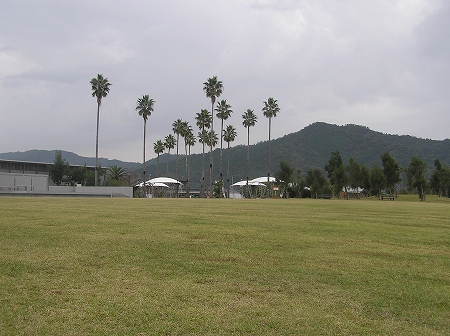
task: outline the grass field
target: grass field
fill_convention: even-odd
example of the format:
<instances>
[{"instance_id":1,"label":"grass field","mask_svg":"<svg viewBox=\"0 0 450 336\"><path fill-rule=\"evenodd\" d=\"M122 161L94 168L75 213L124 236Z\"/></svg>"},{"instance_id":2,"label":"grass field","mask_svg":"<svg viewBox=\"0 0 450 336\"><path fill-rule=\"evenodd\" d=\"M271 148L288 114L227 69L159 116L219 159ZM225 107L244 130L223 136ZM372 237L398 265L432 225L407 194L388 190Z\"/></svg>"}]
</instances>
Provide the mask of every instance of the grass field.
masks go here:
<instances>
[{"instance_id":1,"label":"grass field","mask_svg":"<svg viewBox=\"0 0 450 336\"><path fill-rule=\"evenodd\" d=\"M428 196L426 203L416 202L416 197L401 196L398 201L355 200L301 200L112 199L20 198L0 198L0 335L396 335L450 335L450 200Z\"/></svg>"}]
</instances>

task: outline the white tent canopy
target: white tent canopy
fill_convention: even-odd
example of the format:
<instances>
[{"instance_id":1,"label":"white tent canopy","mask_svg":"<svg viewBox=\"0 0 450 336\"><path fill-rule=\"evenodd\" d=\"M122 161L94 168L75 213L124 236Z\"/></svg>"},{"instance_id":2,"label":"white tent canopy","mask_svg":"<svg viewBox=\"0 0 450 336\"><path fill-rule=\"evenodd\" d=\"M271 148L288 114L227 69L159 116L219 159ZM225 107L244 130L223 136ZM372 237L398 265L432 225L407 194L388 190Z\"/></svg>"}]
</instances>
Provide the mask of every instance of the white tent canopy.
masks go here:
<instances>
[{"instance_id":1,"label":"white tent canopy","mask_svg":"<svg viewBox=\"0 0 450 336\"><path fill-rule=\"evenodd\" d=\"M157 183L153 183L152 186L155 187L160 187L169 188L169 186L167 184L159 182L155 182Z\"/></svg>"},{"instance_id":2,"label":"white tent canopy","mask_svg":"<svg viewBox=\"0 0 450 336\"><path fill-rule=\"evenodd\" d=\"M245 181L240 181L231 185L230 187L245 186L247 185L247 182ZM261 182L249 181L249 183L248 184L252 186L265 186L265 184Z\"/></svg>"},{"instance_id":3,"label":"white tent canopy","mask_svg":"<svg viewBox=\"0 0 450 336\"><path fill-rule=\"evenodd\" d=\"M147 185L152 185L157 186L156 183L171 184L182 184L181 182L175 179L167 177L156 177L158 178L154 178L147 181L146 182Z\"/></svg>"},{"instance_id":4,"label":"white tent canopy","mask_svg":"<svg viewBox=\"0 0 450 336\"><path fill-rule=\"evenodd\" d=\"M254 182L267 183L268 179L267 177L259 177L254 179L250 181L249 182L250 185L250 182ZM277 180L273 177L269 177L269 182L274 182Z\"/></svg>"}]
</instances>

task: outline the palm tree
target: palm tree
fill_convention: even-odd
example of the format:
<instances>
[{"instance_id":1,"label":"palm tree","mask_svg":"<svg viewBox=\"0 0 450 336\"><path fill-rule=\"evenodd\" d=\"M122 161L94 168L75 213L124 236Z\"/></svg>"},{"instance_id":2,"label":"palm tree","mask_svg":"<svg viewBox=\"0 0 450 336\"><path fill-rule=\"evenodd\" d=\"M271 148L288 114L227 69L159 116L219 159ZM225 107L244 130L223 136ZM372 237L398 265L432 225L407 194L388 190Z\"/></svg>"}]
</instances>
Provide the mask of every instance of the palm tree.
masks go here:
<instances>
[{"instance_id":1,"label":"palm tree","mask_svg":"<svg viewBox=\"0 0 450 336\"><path fill-rule=\"evenodd\" d=\"M154 143L154 150L157 155L156 175L157 178L159 175L158 168L159 162L159 158L160 154L164 152L165 148L165 147L164 143L160 140L158 140L158 141Z\"/></svg>"},{"instance_id":2,"label":"palm tree","mask_svg":"<svg viewBox=\"0 0 450 336\"><path fill-rule=\"evenodd\" d=\"M188 138L192 135L193 137L193 132L192 128L187 121L183 121L182 123L182 127L180 135L183 137L185 145L185 168L186 168L185 172L185 176L187 179L188 168L188 164L187 160L188 150L187 151L188 143Z\"/></svg>"},{"instance_id":3,"label":"palm tree","mask_svg":"<svg viewBox=\"0 0 450 336\"><path fill-rule=\"evenodd\" d=\"M211 99L211 131L215 130L214 129L213 124L214 115L214 105L217 97L221 95L223 91L223 86L222 81L217 80L217 76L213 76L212 78L208 78L208 80L202 84L204 85L203 89L207 97ZM211 138L209 142L211 144L210 147L210 197L214 196L213 195L213 183L214 185L213 176L213 160L212 145L215 141ZM211 132L210 135L213 136L213 132Z\"/></svg>"},{"instance_id":4,"label":"palm tree","mask_svg":"<svg viewBox=\"0 0 450 336\"><path fill-rule=\"evenodd\" d=\"M220 141L220 181L222 181L223 180L222 175L222 159L223 141L222 143L223 137L223 126L224 120L228 119L233 111L231 110L231 106L228 104L226 99L219 102L216 109L217 113L216 115L220 120L221 118L221 129L220 134L222 135Z\"/></svg>"},{"instance_id":5,"label":"palm tree","mask_svg":"<svg viewBox=\"0 0 450 336\"><path fill-rule=\"evenodd\" d=\"M166 171L166 175L169 176L168 170L169 164L170 150L174 148L175 146L176 140L172 134L170 134L165 137L165 141L164 144L166 149L167 147L168 151L167 164Z\"/></svg>"},{"instance_id":6,"label":"palm tree","mask_svg":"<svg viewBox=\"0 0 450 336\"><path fill-rule=\"evenodd\" d=\"M209 143L209 141L210 133L205 129L200 132L198 132L198 137L199 141L202 145L202 171L201 190L201 197L204 197L204 152L205 144L208 145Z\"/></svg>"},{"instance_id":7,"label":"palm tree","mask_svg":"<svg viewBox=\"0 0 450 336\"><path fill-rule=\"evenodd\" d=\"M154 100L149 98L149 95L143 95L143 97L138 99L137 101L137 105L135 109L137 111L138 111L139 116L142 116L144 121L143 142L143 175L144 185L145 187L146 175L146 170L145 163L146 151L145 147L146 143L146 123L148 118L154 110L154 105L155 101Z\"/></svg>"},{"instance_id":8,"label":"palm tree","mask_svg":"<svg viewBox=\"0 0 450 336\"><path fill-rule=\"evenodd\" d=\"M106 175L106 180L108 185L112 185L121 186L127 183L127 173L125 169L121 167L116 165L112 165L107 168Z\"/></svg>"},{"instance_id":9,"label":"palm tree","mask_svg":"<svg viewBox=\"0 0 450 336\"><path fill-rule=\"evenodd\" d=\"M96 152L95 175L95 186L98 186L98 146L99 124L99 111L101 103L103 98L107 96L110 90L110 85L108 78L104 78L102 74L98 74L96 78L92 78L90 82L92 89L92 96L97 98L97 115L96 138Z\"/></svg>"},{"instance_id":10,"label":"palm tree","mask_svg":"<svg viewBox=\"0 0 450 336\"><path fill-rule=\"evenodd\" d=\"M178 119L172 123L172 129L174 133L177 137L176 142L177 149L176 160L176 179L178 179L178 164L179 146L179 137L182 131L183 125L183 121L180 119Z\"/></svg>"},{"instance_id":11,"label":"palm tree","mask_svg":"<svg viewBox=\"0 0 450 336\"><path fill-rule=\"evenodd\" d=\"M271 129L271 121L272 117L276 117L277 113L281 110L278 106L277 100L273 99L275 98L270 97L268 100L264 102L264 106L262 110L263 111L263 115L269 119L269 125L268 140L269 138L268 147L268 174L267 181L269 184L270 176L270 151Z\"/></svg>"},{"instance_id":12,"label":"palm tree","mask_svg":"<svg viewBox=\"0 0 450 336\"><path fill-rule=\"evenodd\" d=\"M206 128L210 129L211 125L211 116L208 111L209 110L203 109L198 113L196 115L196 124L199 128L201 132L199 132L199 142L202 143L202 169L201 190L201 197L204 197L204 159L205 145L206 141L202 136L203 134L207 134Z\"/></svg>"},{"instance_id":13,"label":"palm tree","mask_svg":"<svg viewBox=\"0 0 450 336\"><path fill-rule=\"evenodd\" d=\"M249 168L249 145L250 135L249 137L250 131L250 127L256 126L255 125L257 121L257 117L252 109L247 109L247 111L242 115L243 121L243 126L248 129L247 130L247 166L246 189L248 193Z\"/></svg>"},{"instance_id":14,"label":"palm tree","mask_svg":"<svg viewBox=\"0 0 450 336\"><path fill-rule=\"evenodd\" d=\"M234 141L237 135L236 130L232 125L228 125L224 131L223 132L223 138L227 143L228 144L227 149L227 177L227 194L229 198L230 188L229 178L230 174L230 142Z\"/></svg>"},{"instance_id":15,"label":"palm tree","mask_svg":"<svg viewBox=\"0 0 450 336\"><path fill-rule=\"evenodd\" d=\"M187 143L188 149L188 154L187 158L188 158L187 178L187 195L189 198L190 194L190 163L191 147L195 145L196 141L196 139L193 133L192 132L192 128L185 138L185 142Z\"/></svg>"},{"instance_id":16,"label":"palm tree","mask_svg":"<svg viewBox=\"0 0 450 336\"><path fill-rule=\"evenodd\" d=\"M206 141L207 146L214 147L217 145L218 141L218 137L217 133L213 130L208 131L210 132L207 131L207 139L206 137L207 143ZM214 185L214 180L213 183Z\"/></svg>"}]
</instances>

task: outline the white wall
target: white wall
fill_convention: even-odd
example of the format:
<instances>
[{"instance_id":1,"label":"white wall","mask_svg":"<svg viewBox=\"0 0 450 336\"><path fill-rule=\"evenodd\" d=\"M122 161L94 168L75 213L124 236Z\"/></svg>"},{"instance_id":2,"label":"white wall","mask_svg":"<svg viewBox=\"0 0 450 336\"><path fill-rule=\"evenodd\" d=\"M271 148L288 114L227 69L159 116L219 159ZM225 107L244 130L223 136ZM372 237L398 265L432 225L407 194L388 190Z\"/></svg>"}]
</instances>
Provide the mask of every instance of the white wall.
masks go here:
<instances>
[{"instance_id":1,"label":"white wall","mask_svg":"<svg viewBox=\"0 0 450 336\"><path fill-rule=\"evenodd\" d=\"M0 172L0 187L8 187L12 190L21 191L27 191L44 192L48 191L48 175L34 174L30 174L8 173Z\"/></svg>"}]
</instances>

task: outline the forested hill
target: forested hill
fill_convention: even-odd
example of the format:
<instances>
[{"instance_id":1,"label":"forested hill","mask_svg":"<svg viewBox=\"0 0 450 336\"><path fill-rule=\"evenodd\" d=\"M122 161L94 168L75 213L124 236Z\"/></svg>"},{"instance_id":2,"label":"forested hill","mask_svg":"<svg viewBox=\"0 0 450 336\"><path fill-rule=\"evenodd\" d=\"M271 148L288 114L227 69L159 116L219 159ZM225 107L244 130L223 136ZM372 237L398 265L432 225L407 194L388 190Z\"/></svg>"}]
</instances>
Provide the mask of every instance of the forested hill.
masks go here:
<instances>
[{"instance_id":1,"label":"forested hill","mask_svg":"<svg viewBox=\"0 0 450 336\"><path fill-rule=\"evenodd\" d=\"M279 162L283 160L287 162L295 169L301 169L304 175L308 170L315 168L323 169L333 151L338 150L342 156L344 164L348 164L348 158L354 158L356 162L371 168L373 164L381 165L380 155L389 151L399 165L406 168L413 156L417 156L427 163L430 171L434 170L434 159L440 159L441 163L450 165L450 139L442 141L423 139L405 135L391 135L373 131L364 126L350 125L340 126L318 122L308 126L301 130L271 141L271 176L279 169ZM268 141L264 141L250 146L250 178L262 176L267 176ZM243 145L230 148L230 173L234 182L245 179L247 166L247 147ZM0 159L42 162L53 162L55 151L46 151L34 150L32 151L0 154ZM169 176L181 179L186 179L185 158L180 155L178 166L178 177L175 173L176 169L175 154L170 154ZM201 170L202 154L191 155L190 164L190 179L195 185L201 178ZM153 176L166 175L167 154L160 156L159 165L159 174L156 174L156 159L149 160L147 164L148 170ZM89 158L81 157L73 153L62 151L63 158L71 164L80 164L95 165L95 158ZM100 158L100 164L105 167L112 165L116 165L139 172L141 168L140 164ZM220 151L217 147L214 151L214 176L218 179L220 170L219 163ZM227 151L224 147L223 154L223 178L227 177ZM209 154L205 154L205 177L209 177Z\"/></svg>"},{"instance_id":2,"label":"forested hill","mask_svg":"<svg viewBox=\"0 0 450 336\"><path fill-rule=\"evenodd\" d=\"M339 150L346 165L349 158L353 158L359 163L370 167L374 164L381 164L380 156L386 152L390 152L394 159L403 167L407 167L412 157L417 156L428 163L429 169L433 168L435 158L440 159L442 163L450 164L450 139L441 141L418 138L406 135L393 135L380 133L363 126L351 125L340 126L317 122L310 125L299 131L274 140L271 146L275 162L285 157L288 162L294 166L304 169L316 168L323 168L330 157L332 151Z\"/></svg>"},{"instance_id":3,"label":"forested hill","mask_svg":"<svg viewBox=\"0 0 450 336\"><path fill-rule=\"evenodd\" d=\"M283 160L287 162L295 169L301 169L304 175L308 170L316 168L323 170L333 151L338 150L341 154L345 165L350 158L354 158L357 162L370 168L375 164L381 165L381 155L386 152L390 152L392 156L400 166L406 168L414 155L427 162L430 171L434 170L434 160L439 158L442 164L450 165L450 140L448 139L442 141L423 139L405 135L401 136L385 134L371 130L363 126L351 125L339 126L319 122L310 125L299 131L271 141L271 176L279 169L279 162ZM250 146L250 178L267 175L268 142L266 141ZM235 182L246 177L247 147L242 145L231 148L230 153L230 174ZM201 164L201 155L193 155L191 159L191 180L196 182L200 178ZM214 153L214 171L218 173L219 169L219 152L217 148ZM227 152L224 148L223 175L225 179L227 172ZM182 165L179 171L185 171Z\"/></svg>"}]
</instances>

